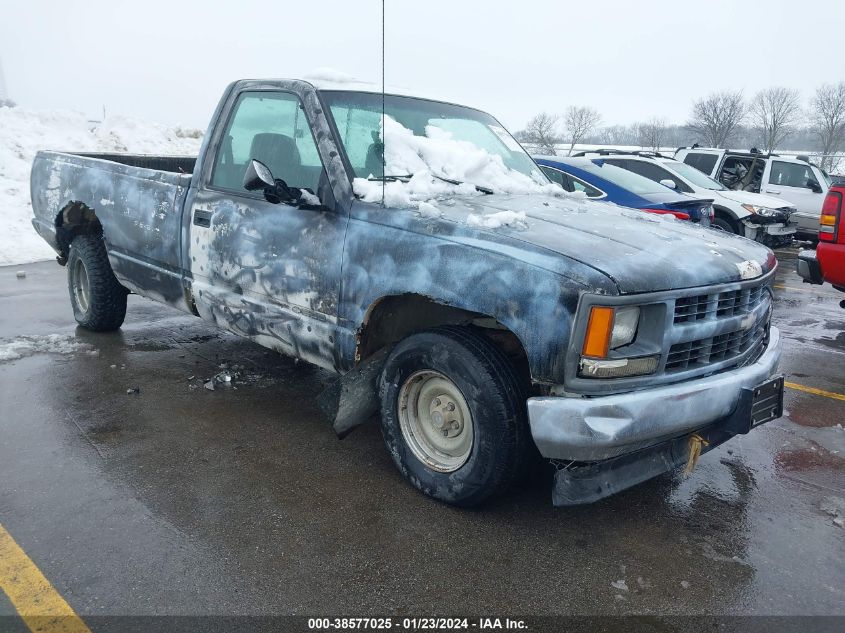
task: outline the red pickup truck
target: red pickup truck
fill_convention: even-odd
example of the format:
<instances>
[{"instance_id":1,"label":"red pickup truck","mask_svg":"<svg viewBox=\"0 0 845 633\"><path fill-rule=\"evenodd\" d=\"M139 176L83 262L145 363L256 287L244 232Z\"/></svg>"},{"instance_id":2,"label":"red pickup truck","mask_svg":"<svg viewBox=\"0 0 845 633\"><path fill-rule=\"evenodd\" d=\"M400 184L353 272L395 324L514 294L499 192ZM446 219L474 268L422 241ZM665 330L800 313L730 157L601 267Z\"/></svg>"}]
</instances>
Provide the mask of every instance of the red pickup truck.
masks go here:
<instances>
[{"instance_id":1,"label":"red pickup truck","mask_svg":"<svg viewBox=\"0 0 845 633\"><path fill-rule=\"evenodd\" d=\"M819 241L816 251L804 250L799 253L797 272L804 280L814 284L830 283L838 290L845 292L845 218L843 218L843 209L845 197L845 185L833 185L828 191L822 207L820 221ZM845 299L840 304L845 309Z\"/></svg>"}]
</instances>

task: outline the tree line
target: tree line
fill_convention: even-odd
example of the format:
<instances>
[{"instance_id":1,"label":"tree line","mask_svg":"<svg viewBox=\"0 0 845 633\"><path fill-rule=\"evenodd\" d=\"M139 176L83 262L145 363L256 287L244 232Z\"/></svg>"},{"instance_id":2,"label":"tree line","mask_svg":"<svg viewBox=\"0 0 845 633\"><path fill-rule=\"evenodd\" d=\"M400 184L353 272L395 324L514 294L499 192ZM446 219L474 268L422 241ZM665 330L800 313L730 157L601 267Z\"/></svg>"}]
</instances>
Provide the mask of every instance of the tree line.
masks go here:
<instances>
[{"instance_id":1,"label":"tree line","mask_svg":"<svg viewBox=\"0 0 845 633\"><path fill-rule=\"evenodd\" d=\"M755 147L766 152L781 150L814 150L815 158L823 169L834 172L845 161L845 81L818 87L807 104L803 104L799 91L782 87L766 88L747 100L742 91L717 91L693 102L689 119L685 124L673 124L660 116L629 125L615 125L601 126L601 114L591 107L570 106L562 116L545 112L535 115L516 136L534 151L554 155L562 144L571 153L576 144L618 145L637 146L655 151L663 147L678 147L697 143L706 147Z\"/></svg>"}]
</instances>

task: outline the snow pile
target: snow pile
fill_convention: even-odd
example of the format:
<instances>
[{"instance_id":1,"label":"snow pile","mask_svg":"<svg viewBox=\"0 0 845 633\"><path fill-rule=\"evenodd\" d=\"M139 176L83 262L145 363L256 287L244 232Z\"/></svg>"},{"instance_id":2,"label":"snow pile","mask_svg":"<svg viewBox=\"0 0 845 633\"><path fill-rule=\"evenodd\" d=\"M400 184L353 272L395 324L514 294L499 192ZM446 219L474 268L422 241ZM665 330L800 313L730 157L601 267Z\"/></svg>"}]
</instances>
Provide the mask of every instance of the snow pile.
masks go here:
<instances>
[{"instance_id":1,"label":"snow pile","mask_svg":"<svg viewBox=\"0 0 845 633\"><path fill-rule=\"evenodd\" d=\"M526 227L526 216L524 212L505 211L495 213L482 215L470 214L467 219L467 224L471 226L483 228L498 228L504 226L510 226L520 228Z\"/></svg>"},{"instance_id":2,"label":"snow pile","mask_svg":"<svg viewBox=\"0 0 845 633\"><path fill-rule=\"evenodd\" d=\"M0 362L9 362L38 353L54 353L66 355L79 351L91 351L91 346L77 340L72 336L66 335L50 334L52 335L37 335L21 336L14 339L0 340Z\"/></svg>"},{"instance_id":3,"label":"snow pile","mask_svg":"<svg viewBox=\"0 0 845 633\"><path fill-rule=\"evenodd\" d=\"M202 137L202 131L167 126L118 116L110 117L100 124L91 123L80 113L64 111L45 111L0 107L0 266L54 258L55 254L35 232L31 225L32 211L30 201L29 178L32 161L37 151L44 149L77 152L122 152L197 155Z\"/></svg>"},{"instance_id":4,"label":"snow pile","mask_svg":"<svg viewBox=\"0 0 845 633\"><path fill-rule=\"evenodd\" d=\"M544 181L538 174L537 180L506 166L500 156L492 154L470 142L454 139L451 133L435 125L426 125L425 136L418 136L388 115L380 129L380 137L385 147L385 173L389 176L413 176L407 180L384 183L357 177L352 184L355 194L367 202L382 202L389 207L418 207L421 201L449 195L483 195L475 185L497 193L515 194L536 193L561 196L563 189ZM442 179L460 181L460 185L451 184Z\"/></svg>"}]
</instances>

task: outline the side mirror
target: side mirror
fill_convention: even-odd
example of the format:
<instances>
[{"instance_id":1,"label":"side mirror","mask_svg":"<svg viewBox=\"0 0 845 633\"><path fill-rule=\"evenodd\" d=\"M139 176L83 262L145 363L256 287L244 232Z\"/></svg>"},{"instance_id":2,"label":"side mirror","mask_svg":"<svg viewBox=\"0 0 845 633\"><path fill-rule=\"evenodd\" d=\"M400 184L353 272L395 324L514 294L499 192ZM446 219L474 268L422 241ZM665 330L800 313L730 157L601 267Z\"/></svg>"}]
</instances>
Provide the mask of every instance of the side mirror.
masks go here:
<instances>
[{"instance_id":1,"label":"side mirror","mask_svg":"<svg viewBox=\"0 0 845 633\"><path fill-rule=\"evenodd\" d=\"M819 193L823 192L821 187L817 182L808 180L807 185L807 187L813 191L815 193Z\"/></svg>"},{"instance_id":2,"label":"side mirror","mask_svg":"<svg viewBox=\"0 0 845 633\"><path fill-rule=\"evenodd\" d=\"M272 172L265 164L258 160L252 159L249 163L245 172L243 182L243 188L249 191L254 191L268 188L274 188L276 184Z\"/></svg>"},{"instance_id":3,"label":"side mirror","mask_svg":"<svg viewBox=\"0 0 845 633\"><path fill-rule=\"evenodd\" d=\"M670 179L666 178L668 179L663 179L659 181L659 185L660 184L667 187L671 189L675 189L677 188L677 184L674 180Z\"/></svg>"}]
</instances>

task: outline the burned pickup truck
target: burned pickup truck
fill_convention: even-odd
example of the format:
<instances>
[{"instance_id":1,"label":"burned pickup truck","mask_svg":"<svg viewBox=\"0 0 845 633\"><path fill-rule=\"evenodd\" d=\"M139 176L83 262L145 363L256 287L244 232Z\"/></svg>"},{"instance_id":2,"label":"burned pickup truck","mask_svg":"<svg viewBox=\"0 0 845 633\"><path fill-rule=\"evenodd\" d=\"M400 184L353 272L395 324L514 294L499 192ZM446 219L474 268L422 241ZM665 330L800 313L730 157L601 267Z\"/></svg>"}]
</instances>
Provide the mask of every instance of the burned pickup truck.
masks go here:
<instances>
[{"instance_id":1,"label":"burned pickup truck","mask_svg":"<svg viewBox=\"0 0 845 633\"><path fill-rule=\"evenodd\" d=\"M681 465L734 436L781 415L783 382L775 373L780 352L778 331L770 325L776 260L769 248L739 237L571 195L550 183L513 137L492 116L472 108L399 94L383 95L365 84L248 79L230 84L219 104L197 158L39 152L32 167L33 224L67 267L71 305L79 325L99 332L121 327L130 291L202 318L277 351L339 374L334 425L340 436L379 412L384 440L397 467L413 486L439 500L459 505L474 505L508 488L539 455L556 465L553 500L558 505L591 502Z\"/></svg>"}]
</instances>

